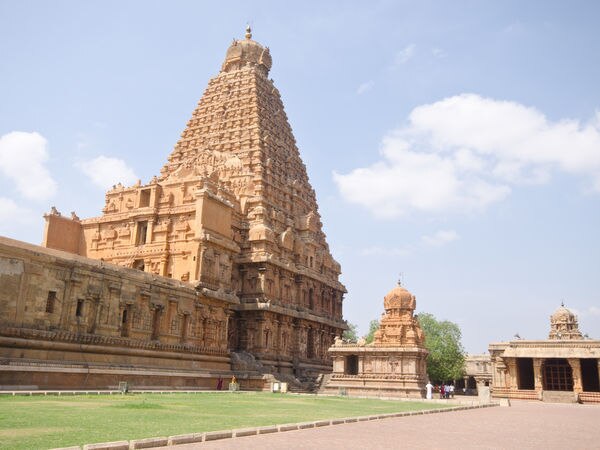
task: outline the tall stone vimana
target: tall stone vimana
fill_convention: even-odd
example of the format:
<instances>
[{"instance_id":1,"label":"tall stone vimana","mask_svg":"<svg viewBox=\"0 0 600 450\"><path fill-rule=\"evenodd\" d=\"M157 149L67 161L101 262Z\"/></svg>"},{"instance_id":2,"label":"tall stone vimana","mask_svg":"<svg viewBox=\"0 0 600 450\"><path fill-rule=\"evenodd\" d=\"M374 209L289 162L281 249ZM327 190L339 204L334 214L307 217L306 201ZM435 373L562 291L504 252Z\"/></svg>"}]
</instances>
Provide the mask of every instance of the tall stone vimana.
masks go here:
<instances>
[{"instance_id":1,"label":"tall stone vimana","mask_svg":"<svg viewBox=\"0 0 600 450\"><path fill-rule=\"evenodd\" d=\"M332 371L327 350L345 327L342 317L343 285L339 282L340 266L332 257L322 229L315 193L311 186L278 91L268 76L272 62L269 50L253 40L249 27L244 39L232 41L218 75L212 78L159 176L129 187L118 184L107 192L102 216L81 220L74 213L65 218L54 208L46 216L43 248L4 239L0 244L0 255L25 260L19 279L0 273L16 289L21 284L32 285L24 295L20 290L17 302L0 302L16 320L11 322L11 334L29 341L44 340L46 353L25 352L24 358L107 364L126 364L183 371L207 369L206 379L185 384L210 384L230 369L232 355L248 367L253 365L251 354L263 368L276 373L301 376ZM104 350L92 348L53 351L50 343L62 341L103 345ZM158 384L176 384L186 377L155 377ZM99 384L110 384L127 376L97 377ZM135 383L152 384L151 377L133 379ZM6 350L2 350L13 357L19 352ZM142 348L145 354L130 353ZM34 379L31 384L45 384Z\"/></svg>"}]
</instances>

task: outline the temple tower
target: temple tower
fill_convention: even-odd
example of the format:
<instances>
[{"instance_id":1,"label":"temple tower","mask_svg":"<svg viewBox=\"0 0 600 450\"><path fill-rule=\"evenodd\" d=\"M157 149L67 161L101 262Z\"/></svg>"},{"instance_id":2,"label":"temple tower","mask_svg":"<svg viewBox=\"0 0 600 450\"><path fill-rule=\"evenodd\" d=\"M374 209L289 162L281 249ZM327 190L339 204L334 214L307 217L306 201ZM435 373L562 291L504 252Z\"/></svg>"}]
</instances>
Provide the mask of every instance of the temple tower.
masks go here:
<instances>
[{"instance_id":1,"label":"temple tower","mask_svg":"<svg viewBox=\"0 0 600 450\"><path fill-rule=\"evenodd\" d=\"M576 315L562 304L552 315L550 319L551 325L549 335L549 339L554 340L570 340L575 339L577 340L584 339L579 329L577 317Z\"/></svg>"},{"instance_id":2,"label":"temple tower","mask_svg":"<svg viewBox=\"0 0 600 450\"><path fill-rule=\"evenodd\" d=\"M252 353L265 364L283 372L325 370L331 366L326 351L343 329L342 300L346 288L339 282L340 266L332 257L322 229L315 193L310 184L278 91L268 76L272 61L269 49L254 41L249 26L244 39L234 40L228 49L219 74L211 80L160 174L147 183L126 187L119 184L107 192L103 216L84 220L63 218L51 213L46 216L45 245L124 266L191 283L206 297L232 298L239 304L229 312L228 348ZM68 226L70 239L62 239ZM78 229L78 239L73 238L73 229Z\"/></svg>"},{"instance_id":3,"label":"temple tower","mask_svg":"<svg viewBox=\"0 0 600 450\"><path fill-rule=\"evenodd\" d=\"M418 321L414 314L417 298L399 284L384 297L384 310L372 343L366 344L364 339L354 342L345 342L341 339L336 339L333 346L328 350L333 360L333 372L322 389L327 393L343 393L356 396L376 396L414 398L423 398L427 378L426 361L428 352L425 346L425 337Z\"/></svg>"}]
</instances>

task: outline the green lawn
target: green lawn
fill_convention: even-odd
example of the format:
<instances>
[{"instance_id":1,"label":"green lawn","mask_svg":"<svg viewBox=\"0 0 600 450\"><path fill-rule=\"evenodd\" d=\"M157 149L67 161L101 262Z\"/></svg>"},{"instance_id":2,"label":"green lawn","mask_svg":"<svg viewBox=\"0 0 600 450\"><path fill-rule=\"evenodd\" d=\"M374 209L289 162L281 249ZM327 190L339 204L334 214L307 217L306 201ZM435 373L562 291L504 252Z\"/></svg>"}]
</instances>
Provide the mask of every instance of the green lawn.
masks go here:
<instances>
[{"instance_id":1,"label":"green lawn","mask_svg":"<svg viewBox=\"0 0 600 450\"><path fill-rule=\"evenodd\" d=\"M407 402L339 397L325 397L286 395L266 393L226 393L170 394L134 394L122 395L25 397L0 396L0 448L21 449L40 449L109 441L124 440L218 430L336 418L444 407L445 406L418 402Z\"/></svg>"}]
</instances>

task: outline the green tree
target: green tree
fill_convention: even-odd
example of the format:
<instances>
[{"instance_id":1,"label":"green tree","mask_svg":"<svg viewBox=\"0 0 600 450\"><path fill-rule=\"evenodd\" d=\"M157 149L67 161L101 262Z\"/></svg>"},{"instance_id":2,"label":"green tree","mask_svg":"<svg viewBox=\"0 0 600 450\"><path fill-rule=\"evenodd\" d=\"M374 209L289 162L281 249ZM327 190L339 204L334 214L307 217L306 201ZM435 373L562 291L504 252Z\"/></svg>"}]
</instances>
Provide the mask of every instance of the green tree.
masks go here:
<instances>
[{"instance_id":1,"label":"green tree","mask_svg":"<svg viewBox=\"0 0 600 450\"><path fill-rule=\"evenodd\" d=\"M366 344L370 344L373 340L374 338L374 334L379 328L379 321L377 320L372 320L369 325L369 330L368 334L364 337L365 339Z\"/></svg>"},{"instance_id":2,"label":"green tree","mask_svg":"<svg viewBox=\"0 0 600 450\"><path fill-rule=\"evenodd\" d=\"M438 321L432 314L426 313L419 313L418 319L425 336L425 345L429 352L427 363L427 370L430 380L433 382L439 383L462 378L464 373L464 363L465 361L464 350L461 343L461 331L458 325L449 321Z\"/></svg>"},{"instance_id":3,"label":"green tree","mask_svg":"<svg viewBox=\"0 0 600 450\"><path fill-rule=\"evenodd\" d=\"M347 327L344 331L342 337L345 340L355 342L357 341L357 325L349 322L345 320L346 325Z\"/></svg>"}]
</instances>

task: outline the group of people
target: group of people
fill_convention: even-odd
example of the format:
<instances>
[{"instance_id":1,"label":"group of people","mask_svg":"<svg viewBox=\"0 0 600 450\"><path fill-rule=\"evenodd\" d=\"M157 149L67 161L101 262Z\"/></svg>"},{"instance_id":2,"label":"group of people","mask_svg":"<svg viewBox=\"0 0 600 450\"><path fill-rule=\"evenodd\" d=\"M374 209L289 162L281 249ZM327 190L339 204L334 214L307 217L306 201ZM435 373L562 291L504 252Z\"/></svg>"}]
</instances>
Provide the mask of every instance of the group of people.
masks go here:
<instances>
[{"instance_id":1,"label":"group of people","mask_svg":"<svg viewBox=\"0 0 600 450\"><path fill-rule=\"evenodd\" d=\"M454 385L452 384L447 384L445 385L443 384L439 386L439 389L440 399L445 398L445 399L454 398Z\"/></svg>"},{"instance_id":2,"label":"group of people","mask_svg":"<svg viewBox=\"0 0 600 450\"><path fill-rule=\"evenodd\" d=\"M433 386L429 381L426 386L426 399L432 399L434 390L439 393L439 399L445 399L454 398L454 392L455 388L453 384L444 384Z\"/></svg>"}]
</instances>

